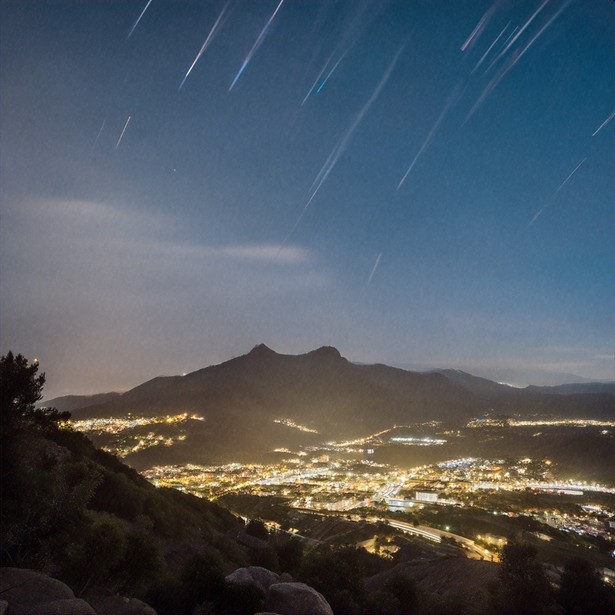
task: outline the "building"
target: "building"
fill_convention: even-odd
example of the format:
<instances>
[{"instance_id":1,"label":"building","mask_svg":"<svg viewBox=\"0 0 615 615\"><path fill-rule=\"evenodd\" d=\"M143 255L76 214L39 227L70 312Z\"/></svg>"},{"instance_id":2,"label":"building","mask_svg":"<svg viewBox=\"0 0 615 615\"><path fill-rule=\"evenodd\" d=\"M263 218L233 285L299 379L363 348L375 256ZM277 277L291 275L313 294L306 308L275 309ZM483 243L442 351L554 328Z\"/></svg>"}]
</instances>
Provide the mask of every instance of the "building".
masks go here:
<instances>
[{"instance_id":1,"label":"building","mask_svg":"<svg viewBox=\"0 0 615 615\"><path fill-rule=\"evenodd\" d=\"M418 491L418 489L415 493L415 501L421 502L436 503L438 499L438 493L431 491Z\"/></svg>"}]
</instances>

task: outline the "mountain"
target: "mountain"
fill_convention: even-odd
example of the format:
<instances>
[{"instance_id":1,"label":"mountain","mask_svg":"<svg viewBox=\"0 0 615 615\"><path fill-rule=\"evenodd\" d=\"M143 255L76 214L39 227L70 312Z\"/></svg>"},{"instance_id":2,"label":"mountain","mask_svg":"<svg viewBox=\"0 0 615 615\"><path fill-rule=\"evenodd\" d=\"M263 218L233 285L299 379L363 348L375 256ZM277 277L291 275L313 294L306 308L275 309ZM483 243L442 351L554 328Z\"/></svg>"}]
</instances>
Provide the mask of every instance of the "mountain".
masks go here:
<instances>
[{"instance_id":1,"label":"mountain","mask_svg":"<svg viewBox=\"0 0 615 615\"><path fill-rule=\"evenodd\" d=\"M473 375L463 371L455 369L440 369L431 371L444 375L449 380L460 386L464 389L478 395L496 395L505 394L514 395L517 389L509 385L494 382L485 378Z\"/></svg>"},{"instance_id":2,"label":"mountain","mask_svg":"<svg viewBox=\"0 0 615 615\"><path fill-rule=\"evenodd\" d=\"M568 395L581 394L598 394L615 395L615 382L591 382L575 383L552 386L529 386L525 389L529 392L533 392L543 394Z\"/></svg>"},{"instance_id":3,"label":"mountain","mask_svg":"<svg viewBox=\"0 0 615 615\"><path fill-rule=\"evenodd\" d=\"M73 418L117 417L129 414L147 416L187 413L203 416L206 421L194 421L185 440L169 448L148 449L138 453L139 464L195 462L251 459L254 453L311 444L328 440L358 437L397 425L433 420L462 423L471 417L486 413L531 415L536 414L575 417L611 417L614 397L608 394L574 395L551 394L513 388L455 370L420 373L382 365L357 365L344 358L335 348L325 347L300 355L279 354L261 343L245 355L182 376L158 377L104 401L73 410Z\"/></svg>"},{"instance_id":4,"label":"mountain","mask_svg":"<svg viewBox=\"0 0 615 615\"><path fill-rule=\"evenodd\" d=\"M120 393L114 392L91 395L68 395L55 398L36 404L39 406L52 407L61 412L72 412L81 408L94 405L103 404L118 397Z\"/></svg>"}]
</instances>

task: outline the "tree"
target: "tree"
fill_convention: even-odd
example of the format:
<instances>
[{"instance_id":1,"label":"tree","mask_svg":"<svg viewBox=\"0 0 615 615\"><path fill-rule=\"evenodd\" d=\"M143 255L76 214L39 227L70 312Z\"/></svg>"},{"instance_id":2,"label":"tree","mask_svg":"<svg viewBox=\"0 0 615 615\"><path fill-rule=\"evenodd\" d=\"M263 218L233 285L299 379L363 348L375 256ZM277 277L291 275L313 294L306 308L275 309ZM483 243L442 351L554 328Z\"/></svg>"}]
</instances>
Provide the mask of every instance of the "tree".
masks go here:
<instances>
[{"instance_id":1,"label":"tree","mask_svg":"<svg viewBox=\"0 0 615 615\"><path fill-rule=\"evenodd\" d=\"M607 614L615 612L615 607L613 594L601 580L597 572L589 561L582 557L575 557L567 563L562 574L558 600L564 610L565 615L584 615L591 606L591 612L597 615Z\"/></svg>"},{"instance_id":2,"label":"tree","mask_svg":"<svg viewBox=\"0 0 615 615\"><path fill-rule=\"evenodd\" d=\"M44 426L57 423L56 421L70 419L70 413L61 413L54 409L36 409L34 404L42 398L42 391L45 381L45 373L38 374L39 365L36 359L31 365L26 358L20 354L14 355L10 350L6 355L0 358L0 434L4 436L18 429L28 422L32 421Z\"/></svg>"},{"instance_id":3,"label":"tree","mask_svg":"<svg viewBox=\"0 0 615 615\"><path fill-rule=\"evenodd\" d=\"M2 431L8 431L15 428L29 415L34 413L35 403L42 398L42 391L45 381L45 373L38 375L38 362L28 365L28 360L20 354L14 356L10 350L6 355L0 358L0 404Z\"/></svg>"},{"instance_id":4,"label":"tree","mask_svg":"<svg viewBox=\"0 0 615 615\"><path fill-rule=\"evenodd\" d=\"M258 519L251 519L248 523L246 527L246 533L250 535L265 541L269 538L269 532L266 526L262 520Z\"/></svg>"},{"instance_id":5,"label":"tree","mask_svg":"<svg viewBox=\"0 0 615 615\"><path fill-rule=\"evenodd\" d=\"M533 546L523 543L510 542L503 547L501 567L498 576L499 582L490 588L491 594L491 610L502 615L544 615L557 612L554 596L542 565L536 558L537 551Z\"/></svg>"}]
</instances>

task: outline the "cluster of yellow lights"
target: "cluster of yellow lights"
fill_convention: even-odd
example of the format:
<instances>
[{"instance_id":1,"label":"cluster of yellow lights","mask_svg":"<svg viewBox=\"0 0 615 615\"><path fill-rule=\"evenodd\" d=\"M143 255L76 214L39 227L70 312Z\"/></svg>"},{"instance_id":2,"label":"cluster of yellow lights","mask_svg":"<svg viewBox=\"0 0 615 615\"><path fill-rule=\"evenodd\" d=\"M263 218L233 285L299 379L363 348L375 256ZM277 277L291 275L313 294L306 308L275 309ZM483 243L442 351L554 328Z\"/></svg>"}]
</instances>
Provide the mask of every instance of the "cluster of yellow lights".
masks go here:
<instances>
[{"instance_id":1,"label":"cluster of yellow lights","mask_svg":"<svg viewBox=\"0 0 615 615\"><path fill-rule=\"evenodd\" d=\"M193 420L204 421L204 417L196 414L192 414L186 412L175 415L145 417L132 417L130 414L125 417L105 418L99 418L76 420L69 421L69 424L77 431L113 434L117 434L127 430L145 426L160 424L181 424L189 419Z\"/></svg>"},{"instance_id":2,"label":"cluster of yellow lights","mask_svg":"<svg viewBox=\"0 0 615 615\"><path fill-rule=\"evenodd\" d=\"M157 446L171 447L178 442L184 441L187 437L182 426L189 420L205 421L205 417L192 413L184 412L173 415L142 417L137 417L130 415L123 417L84 419L68 422L74 429L97 436L106 435L116 436L111 444L102 445L103 449L121 457L136 453L145 449ZM173 435L163 435L154 431L143 434L143 427L150 427L154 429L158 427L172 427L180 432ZM141 433L132 431L138 429Z\"/></svg>"},{"instance_id":3,"label":"cluster of yellow lights","mask_svg":"<svg viewBox=\"0 0 615 615\"><path fill-rule=\"evenodd\" d=\"M279 424L299 430L303 432L314 433L320 433L316 430L308 427L297 423L291 419L287 418L277 418L279 419L274 419L273 423Z\"/></svg>"},{"instance_id":4,"label":"cluster of yellow lights","mask_svg":"<svg viewBox=\"0 0 615 615\"><path fill-rule=\"evenodd\" d=\"M588 427L615 427L615 421L604 421L588 419L570 419L542 420L538 419L534 420L520 420L508 419L507 424L512 427L541 426L565 426Z\"/></svg>"}]
</instances>

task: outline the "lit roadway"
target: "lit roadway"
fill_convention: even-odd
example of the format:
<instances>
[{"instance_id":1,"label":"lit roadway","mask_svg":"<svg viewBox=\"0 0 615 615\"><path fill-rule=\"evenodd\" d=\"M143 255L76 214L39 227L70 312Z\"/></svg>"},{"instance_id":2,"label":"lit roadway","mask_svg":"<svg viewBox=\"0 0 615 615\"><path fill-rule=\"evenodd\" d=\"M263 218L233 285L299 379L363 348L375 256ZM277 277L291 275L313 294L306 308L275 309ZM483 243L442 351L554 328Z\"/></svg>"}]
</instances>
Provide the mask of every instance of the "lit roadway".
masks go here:
<instances>
[{"instance_id":1,"label":"lit roadway","mask_svg":"<svg viewBox=\"0 0 615 615\"><path fill-rule=\"evenodd\" d=\"M472 540L462 536L446 531L426 526L415 526L409 523L393 519L384 518L379 520L383 521L392 527L402 530L402 531L423 537L434 542L440 543L443 537L452 539L461 544L477 555L482 559L488 556L494 556L491 552L479 546Z\"/></svg>"},{"instance_id":2,"label":"lit roadway","mask_svg":"<svg viewBox=\"0 0 615 615\"><path fill-rule=\"evenodd\" d=\"M376 523L380 522L385 523L396 529L418 536L422 537L433 542L440 543L444 537L452 539L469 550L469 555L473 555L478 559L485 559L489 558L493 561L499 561L497 554L479 546L472 539L443 530L422 525L416 526L412 524L394 519L374 516L363 519L358 515L348 515L344 512L330 511L316 511L309 509L297 509L317 515L322 516L344 516L349 517L356 522L361 521L367 521L372 523Z\"/></svg>"}]
</instances>

